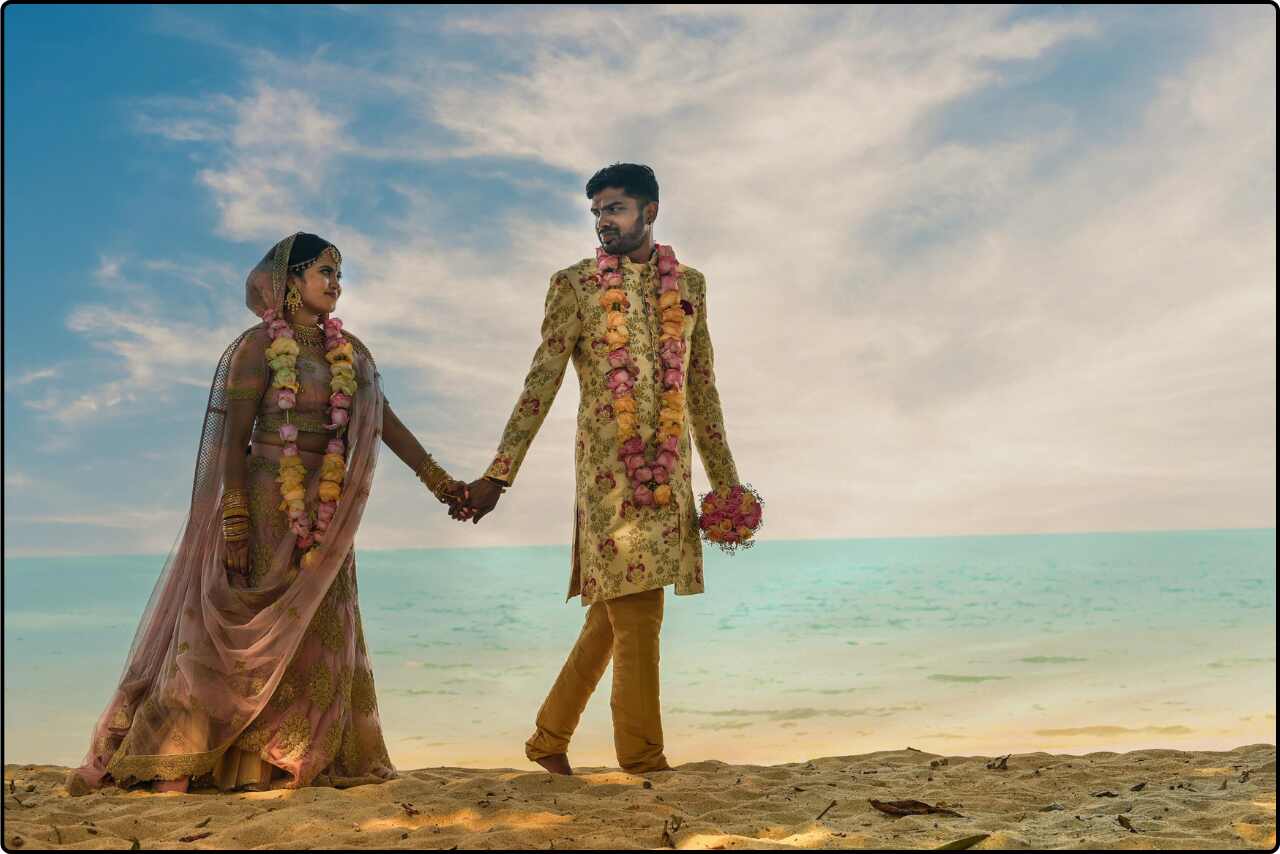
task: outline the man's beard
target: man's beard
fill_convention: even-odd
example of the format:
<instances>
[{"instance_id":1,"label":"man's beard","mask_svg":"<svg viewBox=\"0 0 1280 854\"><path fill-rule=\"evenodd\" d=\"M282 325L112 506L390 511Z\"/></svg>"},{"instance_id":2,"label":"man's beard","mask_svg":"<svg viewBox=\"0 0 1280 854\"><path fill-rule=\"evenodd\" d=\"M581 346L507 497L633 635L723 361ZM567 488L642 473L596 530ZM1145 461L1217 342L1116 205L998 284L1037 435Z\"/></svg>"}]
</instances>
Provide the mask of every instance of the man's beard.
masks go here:
<instances>
[{"instance_id":1,"label":"man's beard","mask_svg":"<svg viewBox=\"0 0 1280 854\"><path fill-rule=\"evenodd\" d=\"M635 230L627 232L619 232L617 237L611 239L611 247L598 235L601 244L610 254L621 255L627 254L639 248L644 242L646 227L643 219L638 219Z\"/></svg>"}]
</instances>

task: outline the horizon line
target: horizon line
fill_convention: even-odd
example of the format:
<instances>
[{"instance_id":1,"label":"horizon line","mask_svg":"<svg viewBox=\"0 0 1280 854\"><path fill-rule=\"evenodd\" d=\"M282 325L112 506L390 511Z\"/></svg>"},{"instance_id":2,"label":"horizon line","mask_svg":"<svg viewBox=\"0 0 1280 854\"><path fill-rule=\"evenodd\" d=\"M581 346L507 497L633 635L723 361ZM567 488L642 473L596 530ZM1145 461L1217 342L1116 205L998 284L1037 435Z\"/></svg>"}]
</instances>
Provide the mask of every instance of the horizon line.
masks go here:
<instances>
[{"instance_id":1,"label":"horizon line","mask_svg":"<svg viewBox=\"0 0 1280 854\"><path fill-rule=\"evenodd\" d=\"M766 539L755 542L783 544L842 541L851 542L863 542L895 540L962 539L1029 537L1118 535L1247 532L1276 532L1273 527L1194 528L1119 530L1020 532L895 536L817 537L770 540ZM372 547L360 547L359 552L463 551L570 548L568 541L554 544L518 544L495 546L431 546L386 548ZM80 552L49 553L45 552L13 553L5 552L2 559L57 559L103 557L166 557L169 552L108 552L104 553Z\"/></svg>"}]
</instances>

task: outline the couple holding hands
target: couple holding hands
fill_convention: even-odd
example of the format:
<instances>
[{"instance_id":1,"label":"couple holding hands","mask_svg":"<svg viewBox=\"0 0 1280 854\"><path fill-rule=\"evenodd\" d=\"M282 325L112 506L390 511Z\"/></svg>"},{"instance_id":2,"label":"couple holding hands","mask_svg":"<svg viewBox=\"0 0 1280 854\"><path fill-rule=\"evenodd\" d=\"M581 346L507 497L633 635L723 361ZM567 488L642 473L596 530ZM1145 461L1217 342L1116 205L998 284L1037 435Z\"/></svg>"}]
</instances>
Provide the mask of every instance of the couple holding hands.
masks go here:
<instances>
[{"instance_id":1,"label":"couple holding hands","mask_svg":"<svg viewBox=\"0 0 1280 854\"><path fill-rule=\"evenodd\" d=\"M658 211L658 181L647 166L618 163L598 171L586 185L599 243L594 255L552 275L537 350L493 460L483 477L468 484L449 477L398 419L384 395L371 351L332 315L341 294L341 254L317 235L298 233L274 246L247 278L245 303L262 320L229 345L214 374L199 450L190 512L140 622L115 693L95 726L88 755L67 781L71 794L85 794L111 782L175 792L214 785L220 791L381 782L396 777L382 734L371 666L361 625L353 546L382 442L415 472L455 520L479 522L511 486L572 360L582 390L577 422L575 519L568 598L578 595L587 608L583 629L539 711L525 755L552 773L572 774L567 749L581 714L609 662L613 661L612 710L617 760L633 774L667 770L659 703L659 640L666 585L679 595L703 592L702 536L730 550L749 543L762 518L758 495L740 484L726 440L707 324L705 279L651 236ZM715 490L698 505L692 493L691 434Z\"/></svg>"}]
</instances>

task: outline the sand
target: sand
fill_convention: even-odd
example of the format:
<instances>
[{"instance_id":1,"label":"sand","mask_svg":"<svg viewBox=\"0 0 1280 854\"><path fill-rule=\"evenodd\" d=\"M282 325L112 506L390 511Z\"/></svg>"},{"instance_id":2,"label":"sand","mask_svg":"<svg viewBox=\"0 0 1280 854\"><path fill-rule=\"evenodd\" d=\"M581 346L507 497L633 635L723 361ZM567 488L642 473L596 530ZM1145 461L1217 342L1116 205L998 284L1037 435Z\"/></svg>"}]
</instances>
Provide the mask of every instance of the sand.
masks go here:
<instances>
[{"instance_id":1,"label":"sand","mask_svg":"<svg viewBox=\"0 0 1280 854\"><path fill-rule=\"evenodd\" d=\"M110 788L84 797L69 798L64 784L67 768L5 765L3 841L9 851L54 848L170 848L530 848L933 848L964 838L985 835L973 848L1085 848L1274 849L1276 845L1275 746L1257 743L1230 751L1146 750L1059 756L1041 752L1010 755L1003 770L986 767L993 757L947 756L906 749L772 766L732 765L712 760L683 764L673 771L637 776L612 769L582 768L572 777L554 777L540 770L441 768L402 771L398 781L340 790L316 787L255 793L159 794ZM954 811L961 817L932 814L892 817L872 808L869 801L915 800Z\"/></svg>"}]
</instances>

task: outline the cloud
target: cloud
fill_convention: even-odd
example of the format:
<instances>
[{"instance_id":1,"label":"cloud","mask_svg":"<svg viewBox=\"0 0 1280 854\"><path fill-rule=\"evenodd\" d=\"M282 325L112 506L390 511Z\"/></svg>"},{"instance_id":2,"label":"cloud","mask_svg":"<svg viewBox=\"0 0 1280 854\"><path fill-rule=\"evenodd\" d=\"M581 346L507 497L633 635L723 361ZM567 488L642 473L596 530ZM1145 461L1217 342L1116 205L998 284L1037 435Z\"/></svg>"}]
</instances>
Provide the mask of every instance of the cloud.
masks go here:
<instances>
[{"instance_id":1,"label":"cloud","mask_svg":"<svg viewBox=\"0 0 1280 854\"><path fill-rule=\"evenodd\" d=\"M443 27L411 10L393 9L379 58L236 51L253 78L240 98L216 92L181 104L152 104L150 131L200 149L206 164L194 179L209 191L221 234L261 249L303 224L336 240L347 258L342 317L374 350L396 409L457 475L474 476L488 461L534 349L548 277L593 249L579 188L592 170L619 159L652 163L664 190L656 235L707 276L718 382L739 469L770 499L772 538L1270 525L1275 516L1274 27L1259 27L1248 9L1161 19L1196 35L1189 61L1140 62L1126 77L1093 76L1096 99L1053 90L1056 71L1143 46L1130 18L1095 8L1032 15L1005 7L525 9L447 15ZM571 371L520 477L493 520L473 529L407 515L416 487L407 473L381 474L369 514L370 545L561 542L567 538L575 390ZM102 387L109 397L155 381L155 365L175 357L178 374L200 380L245 315L232 306L209 327L183 326L170 306L150 304L129 316L73 312L71 326L118 360L120 375ZM1095 104L1121 93L1135 105L1104 133L1090 124ZM442 34L479 46L469 60L422 51L422 39ZM998 121L958 120L993 102L1005 107ZM482 196L482 181L506 183L509 193ZM451 204L476 205L475 219L451 212Z\"/></svg>"}]
</instances>

